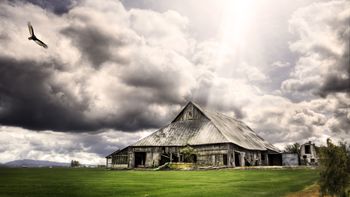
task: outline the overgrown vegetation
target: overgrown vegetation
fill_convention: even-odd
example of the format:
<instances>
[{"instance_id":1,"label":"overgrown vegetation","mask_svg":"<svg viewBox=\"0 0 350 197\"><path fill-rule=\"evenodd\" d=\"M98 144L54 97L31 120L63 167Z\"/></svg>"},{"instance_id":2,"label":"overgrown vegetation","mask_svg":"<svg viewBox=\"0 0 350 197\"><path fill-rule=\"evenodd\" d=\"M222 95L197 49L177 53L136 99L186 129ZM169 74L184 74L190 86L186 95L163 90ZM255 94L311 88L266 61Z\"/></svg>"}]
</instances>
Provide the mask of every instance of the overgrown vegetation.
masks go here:
<instances>
[{"instance_id":1,"label":"overgrown vegetation","mask_svg":"<svg viewBox=\"0 0 350 197\"><path fill-rule=\"evenodd\" d=\"M299 143L295 143L291 145L287 145L285 148L285 152L290 153L294 153L300 155L300 145Z\"/></svg>"},{"instance_id":2,"label":"overgrown vegetation","mask_svg":"<svg viewBox=\"0 0 350 197\"><path fill-rule=\"evenodd\" d=\"M320 180L319 180L321 195L339 196L343 197L347 196L347 187L349 187L350 182L349 178L350 174L350 154L347 148L345 143L339 143L338 146L332 143L329 138L327 141L327 146L323 146L319 148L320 154L320 165L321 163Z\"/></svg>"},{"instance_id":3,"label":"overgrown vegetation","mask_svg":"<svg viewBox=\"0 0 350 197\"><path fill-rule=\"evenodd\" d=\"M185 147L180 150L180 154L182 154L184 158L184 162L194 163L196 160L196 155L197 153L195 149L189 146L187 146Z\"/></svg>"},{"instance_id":4,"label":"overgrown vegetation","mask_svg":"<svg viewBox=\"0 0 350 197\"><path fill-rule=\"evenodd\" d=\"M159 196L175 197L182 196L209 196L207 197L218 196L222 197L229 196L241 197L258 196L272 197L275 196L284 196L289 193L297 192L317 181L319 172L314 170L234 170L230 169L220 170L198 171L118 171L99 169L77 168L43 168L31 169L27 168L9 169L0 169L0 197L45 197L50 196L61 197L97 197L132 196L130 197Z\"/></svg>"}]
</instances>

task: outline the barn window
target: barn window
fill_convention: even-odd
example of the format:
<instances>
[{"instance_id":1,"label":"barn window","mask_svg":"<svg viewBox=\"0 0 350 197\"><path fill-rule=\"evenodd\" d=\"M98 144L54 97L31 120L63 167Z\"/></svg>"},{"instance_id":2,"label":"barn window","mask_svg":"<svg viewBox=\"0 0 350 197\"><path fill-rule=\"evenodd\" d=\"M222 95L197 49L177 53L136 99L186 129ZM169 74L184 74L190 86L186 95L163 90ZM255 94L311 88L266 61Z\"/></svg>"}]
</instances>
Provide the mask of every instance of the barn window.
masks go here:
<instances>
[{"instance_id":1,"label":"barn window","mask_svg":"<svg viewBox=\"0 0 350 197\"><path fill-rule=\"evenodd\" d=\"M189 120L193 119L193 116L192 111L189 111L188 114L188 119L191 119Z\"/></svg>"},{"instance_id":2,"label":"barn window","mask_svg":"<svg viewBox=\"0 0 350 197\"><path fill-rule=\"evenodd\" d=\"M187 109L186 116L187 121L188 120L192 120L193 118L193 106L189 106L189 108Z\"/></svg>"},{"instance_id":3,"label":"barn window","mask_svg":"<svg viewBox=\"0 0 350 197\"><path fill-rule=\"evenodd\" d=\"M128 162L128 155L115 155L114 157L113 155L112 162L114 164L127 164Z\"/></svg>"},{"instance_id":4,"label":"barn window","mask_svg":"<svg viewBox=\"0 0 350 197\"><path fill-rule=\"evenodd\" d=\"M311 154L310 145L305 145L305 154Z\"/></svg>"}]
</instances>

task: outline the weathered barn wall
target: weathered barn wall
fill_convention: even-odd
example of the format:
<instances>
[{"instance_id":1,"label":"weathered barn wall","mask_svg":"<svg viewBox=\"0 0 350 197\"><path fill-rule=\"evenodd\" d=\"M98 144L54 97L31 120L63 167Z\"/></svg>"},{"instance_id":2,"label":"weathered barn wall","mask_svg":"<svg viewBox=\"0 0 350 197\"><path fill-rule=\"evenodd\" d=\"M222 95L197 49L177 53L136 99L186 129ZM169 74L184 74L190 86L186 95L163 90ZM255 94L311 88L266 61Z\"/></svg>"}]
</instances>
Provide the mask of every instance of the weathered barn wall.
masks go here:
<instances>
[{"instance_id":1,"label":"weathered barn wall","mask_svg":"<svg viewBox=\"0 0 350 197\"><path fill-rule=\"evenodd\" d=\"M282 156L282 165L285 166L295 166L299 165L298 156L298 154L292 153L283 153Z\"/></svg>"},{"instance_id":2,"label":"weathered barn wall","mask_svg":"<svg viewBox=\"0 0 350 197\"><path fill-rule=\"evenodd\" d=\"M190 146L195 149L196 157L196 164L202 166L225 166L232 167L245 166L268 165L268 157L266 151L259 151L247 150L236 145L227 143L228 144L213 144ZM107 158L107 168L123 168L146 167L157 167L163 163L160 163L162 158L168 161L165 162L179 162L183 161L183 156L181 155L181 151L185 146L171 146L167 147L165 146L161 147L157 146L152 147L148 146L149 147L129 147L115 153Z\"/></svg>"},{"instance_id":3,"label":"weathered barn wall","mask_svg":"<svg viewBox=\"0 0 350 197\"><path fill-rule=\"evenodd\" d=\"M261 161L261 165L264 166L268 166L269 163L268 158L268 152L266 151L262 151L260 155Z\"/></svg>"},{"instance_id":4,"label":"weathered barn wall","mask_svg":"<svg viewBox=\"0 0 350 197\"><path fill-rule=\"evenodd\" d=\"M109 156L108 158L107 156L107 162L106 164L107 168L127 168L128 166L129 161L128 148L124 148L124 149L117 151Z\"/></svg>"},{"instance_id":5,"label":"weathered barn wall","mask_svg":"<svg viewBox=\"0 0 350 197\"><path fill-rule=\"evenodd\" d=\"M197 155L197 164L202 165L219 166L224 166L227 160L227 165L231 164L230 163L230 156L227 144L215 144L213 145L208 145L194 146L195 151L196 149ZM226 157L226 161L224 161L224 155L228 155Z\"/></svg>"},{"instance_id":6,"label":"weathered barn wall","mask_svg":"<svg viewBox=\"0 0 350 197\"><path fill-rule=\"evenodd\" d=\"M232 146L233 146L234 153L240 155L239 158L240 162L239 160L240 165L238 166L255 166L268 165L268 153L267 151L249 150L245 149L233 144L229 145Z\"/></svg>"},{"instance_id":7,"label":"weathered barn wall","mask_svg":"<svg viewBox=\"0 0 350 197\"><path fill-rule=\"evenodd\" d=\"M129 166L130 168L137 167L136 165L135 167L135 153L145 153L146 155L144 167L155 167L160 165L161 155L164 154L170 154L170 156L173 154L177 154L179 151L179 147L130 147L129 152Z\"/></svg>"},{"instance_id":8,"label":"weathered barn wall","mask_svg":"<svg viewBox=\"0 0 350 197\"><path fill-rule=\"evenodd\" d=\"M113 158L109 157L107 158L106 159L106 167L108 168L112 168L112 159Z\"/></svg>"},{"instance_id":9,"label":"weathered barn wall","mask_svg":"<svg viewBox=\"0 0 350 197\"><path fill-rule=\"evenodd\" d=\"M257 151L252 151L241 148L236 146L232 144L210 144L206 145L190 146L195 149L196 155L196 164L203 166L226 166L230 167L243 166L249 166L264 165L266 161L262 161L262 157L261 154L266 154L265 152ZM181 154L181 149L185 147L178 146L172 147L130 147L128 151L128 158L129 156L128 165L129 168L140 167L156 167L162 164L160 162L163 157L167 157L170 159L167 161L180 162L184 160ZM135 158L139 155L143 155L141 154L145 154L144 163L137 162ZM235 153L237 155L235 158ZM264 157L267 159L267 156ZM237 162L235 161L237 158Z\"/></svg>"}]
</instances>

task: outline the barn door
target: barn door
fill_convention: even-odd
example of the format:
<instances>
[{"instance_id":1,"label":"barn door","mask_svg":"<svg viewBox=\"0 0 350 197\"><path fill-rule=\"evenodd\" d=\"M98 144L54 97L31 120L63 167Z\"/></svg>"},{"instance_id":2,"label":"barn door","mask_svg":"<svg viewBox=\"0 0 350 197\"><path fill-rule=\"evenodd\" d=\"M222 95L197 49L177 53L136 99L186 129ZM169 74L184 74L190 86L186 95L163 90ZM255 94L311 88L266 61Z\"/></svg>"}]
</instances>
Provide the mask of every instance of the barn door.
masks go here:
<instances>
[{"instance_id":1,"label":"barn door","mask_svg":"<svg viewBox=\"0 0 350 197\"><path fill-rule=\"evenodd\" d=\"M241 162L240 161L240 153L235 152L235 167L239 167Z\"/></svg>"},{"instance_id":2,"label":"barn door","mask_svg":"<svg viewBox=\"0 0 350 197\"><path fill-rule=\"evenodd\" d=\"M227 154L223 154L223 163L226 167L228 164L228 159Z\"/></svg>"},{"instance_id":3,"label":"barn door","mask_svg":"<svg viewBox=\"0 0 350 197\"><path fill-rule=\"evenodd\" d=\"M135 152L135 167L145 167L146 156L146 152Z\"/></svg>"}]
</instances>

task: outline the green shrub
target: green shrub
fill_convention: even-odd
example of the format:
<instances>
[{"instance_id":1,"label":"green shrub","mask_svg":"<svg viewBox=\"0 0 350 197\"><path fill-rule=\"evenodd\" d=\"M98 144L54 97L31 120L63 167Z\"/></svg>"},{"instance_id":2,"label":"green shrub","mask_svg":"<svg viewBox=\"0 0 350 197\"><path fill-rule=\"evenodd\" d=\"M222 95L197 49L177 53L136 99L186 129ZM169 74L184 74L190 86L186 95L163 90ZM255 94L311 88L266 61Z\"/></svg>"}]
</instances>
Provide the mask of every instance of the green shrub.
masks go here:
<instances>
[{"instance_id":1,"label":"green shrub","mask_svg":"<svg viewBox=\"0 0 350 197\"><path fill-rule=\"evenodd\" d=\"M340 143L338 146L332 143L330 139L327 139L327 146L320 147L320 161L321 167L319 184L320 184L321 195L342 196L340 197L346 196L346 190L349 184L350 164L350 159L349 152L347 152L345 143Z\"/></svg>"},{"instance_id":2,"label":"green shrub","mask_svg":"<svg viewBox=\"0 0 350 197\"><path fill-rule=\"evenodd\" d=\"M195 163L196 161L196 157L197 153L195 149L189 146L187 146L183 148L180 151L181 155L182 154L184 158L184 162Z\"/></svg>"}]
</instances>

